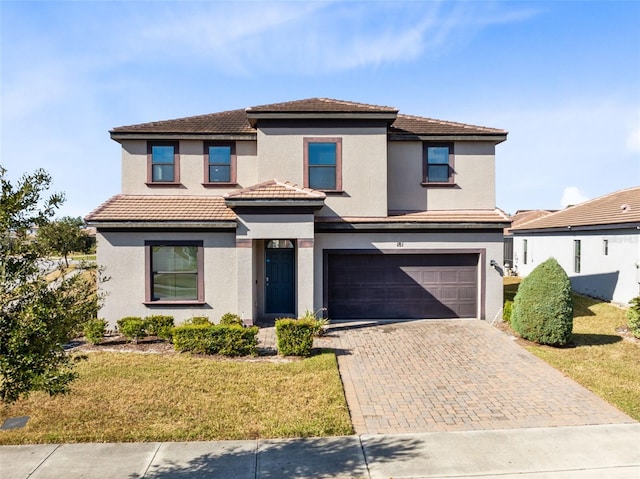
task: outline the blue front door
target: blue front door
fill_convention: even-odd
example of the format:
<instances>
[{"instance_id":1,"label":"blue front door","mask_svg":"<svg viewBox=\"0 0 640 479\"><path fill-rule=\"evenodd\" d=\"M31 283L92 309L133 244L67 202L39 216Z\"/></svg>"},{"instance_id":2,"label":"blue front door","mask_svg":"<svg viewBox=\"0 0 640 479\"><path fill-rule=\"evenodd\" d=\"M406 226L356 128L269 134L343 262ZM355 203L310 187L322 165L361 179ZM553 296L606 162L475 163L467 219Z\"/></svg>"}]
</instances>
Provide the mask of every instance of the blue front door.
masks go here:
<instances>
[{"instance_id":1,"label":"blue front door","mask_svg":"<svg viewBox=\"0 0 640 479\"><path fill-rule=\"evenodd\" d=\"M294 264L295 260L293 248L281 249L274 249L266 248L265 284L266 290L266 314L280 313L285 314L292 314L295 310L294 291Z\"/></svg>"}]
</instances>

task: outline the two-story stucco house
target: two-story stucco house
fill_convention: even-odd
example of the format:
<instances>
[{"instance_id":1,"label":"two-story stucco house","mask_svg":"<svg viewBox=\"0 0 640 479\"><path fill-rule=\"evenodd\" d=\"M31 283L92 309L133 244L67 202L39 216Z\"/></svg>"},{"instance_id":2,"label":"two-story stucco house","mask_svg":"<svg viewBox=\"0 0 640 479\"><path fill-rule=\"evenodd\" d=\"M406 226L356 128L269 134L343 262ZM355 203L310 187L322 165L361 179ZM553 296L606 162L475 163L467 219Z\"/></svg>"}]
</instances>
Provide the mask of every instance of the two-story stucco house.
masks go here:
<instances>
[{"instance_id":1,"label":"two-story stucco house","mask_svg":"<svg viewBox=\"0 0 640 479\"><path fill-rule=\"evenodd\" d=\"M323 308L330 319L464 318L493 319L502 313L502 279L495 267L502 259L503 229L510 221L495 205L495 146L506 139L507 131L400 114L395 108L328 99L314 98L178 119L113 128L111 138L122 145L122 191L89 214L86 221L97 228L98 259L110 279L99 286L107 294L101 315L111 323L126 315L172 314L178 323L192 316L208 316L216 322L226 311L239 314L248 324L260 319L298 315Z\"/></svg>"}]
</instances>

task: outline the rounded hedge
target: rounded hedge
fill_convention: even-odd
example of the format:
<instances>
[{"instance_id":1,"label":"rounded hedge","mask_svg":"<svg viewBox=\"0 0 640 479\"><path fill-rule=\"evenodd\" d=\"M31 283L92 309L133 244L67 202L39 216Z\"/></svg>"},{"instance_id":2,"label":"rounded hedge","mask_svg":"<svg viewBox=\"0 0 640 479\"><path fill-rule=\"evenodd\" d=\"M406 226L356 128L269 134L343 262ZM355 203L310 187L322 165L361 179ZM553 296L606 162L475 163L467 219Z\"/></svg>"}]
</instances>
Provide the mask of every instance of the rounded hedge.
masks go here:
<instances>
[{"instance_id":1,"label":"rounded hedge","mask_svg":"<svg viewBox=\"0 0 640 479\"><path fill-rule=\"evenodd\" d=\"M511 317L511 327L525 339L541 344L552 345L565 345L570 341L573 327L573 304L571 284L567 274L554 258L550 258L532 271L522 282L515 297Z\"/></svg>"}]
</instances>

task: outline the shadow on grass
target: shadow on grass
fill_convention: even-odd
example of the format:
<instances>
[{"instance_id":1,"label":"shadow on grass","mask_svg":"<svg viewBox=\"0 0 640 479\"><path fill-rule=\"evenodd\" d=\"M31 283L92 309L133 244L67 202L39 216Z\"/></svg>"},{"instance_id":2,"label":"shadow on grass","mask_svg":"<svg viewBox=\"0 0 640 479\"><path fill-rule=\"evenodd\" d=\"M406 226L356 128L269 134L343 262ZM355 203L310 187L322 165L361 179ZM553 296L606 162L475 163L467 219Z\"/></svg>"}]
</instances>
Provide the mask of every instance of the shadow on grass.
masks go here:
<instances>
[{"instance_id":1,"label":"shadow on grass","mask_svg":"<svg viewBox=\"0 0 640 479\"><path fill-rule=\"evenodd\" d=\"M565 348L574 348L588 346L593 346L613 344L623 340L622 336L616 335L601 334L579 333L573 333L571 341Z\"/></svg>"},{"instance_id":2,"label":"shadow on grass","mask_svg":"<svg viewBox=\"0 0 640 479\"><path fill-rule=\"evenodd\" d=\"M273 478L284 479L304 477L347 477L360 478L369 476L361 442L357 436L340 437L314 438L289 440L227 441L207 443L167 443L162 445L144 476L133 474L128 478L137 479L226 478ZM367 451L373 451L373 457L379 462L403 461L414 457L420 445L420 441L407 437L387 437L367 439Z\"/></svg>"}]
</instances>

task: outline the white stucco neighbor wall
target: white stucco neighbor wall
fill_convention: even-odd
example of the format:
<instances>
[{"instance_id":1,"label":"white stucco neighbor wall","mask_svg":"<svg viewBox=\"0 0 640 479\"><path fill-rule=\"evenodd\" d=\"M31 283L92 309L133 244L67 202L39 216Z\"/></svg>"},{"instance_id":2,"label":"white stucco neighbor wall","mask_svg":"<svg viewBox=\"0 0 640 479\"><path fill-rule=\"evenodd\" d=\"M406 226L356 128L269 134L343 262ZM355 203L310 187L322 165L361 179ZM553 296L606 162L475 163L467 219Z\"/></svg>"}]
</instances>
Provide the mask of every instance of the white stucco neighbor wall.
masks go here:
<instances>
[{"instance_id":1,"label":"white stucco neighbor wall","mask_svg":"<svg viewBox=\"0 0 640 479\"><path fill-rule=\"evenodd\" d=\"M390 250L422 250L426 253L437 250L447 250L453 253L457 250L485 249L484 264L479 264L478 299L479 308L482 301L481 295L484 287L485 295L485 318L480 318L480 310L478 314L478 319L492 320L501 318L503 302L503 284L501 272L491 267L491 260L495 260L500 265L503 253L503 239L502 232L492 233L470 233L466 234L446 233L429 233L392 232L388 233L317 233L315 244L314 273L315 292L314 305L315 309L323 307L322 287L323 283L323 250L355 249ZM484 286L481 280L483 269L485 273L485 279ZM397 244L402 242L402 248Z\"/></svg>"},{"instance_id":2,"label":"white stucco neighbor wall","mask_svg":"<svg viewBox=\"0 0 640 479\"><path fill-rule=\"evenodd\" d=\"M209 316L210 320L217 322L225 312L238 312L235 237L235 233L204 233L200 232L184 233L158 232L97 232L97 263L105 268L104 273L108 280L100 284L100 291L106 295L99 316L107 320L111 329L115 328L116 320L126 316L146 316L156 314L174 315L176 325L193 316ZM206 306L145 306L145 240L202 240L204 248L204 291Z\"/></svg>"},{"instance_id":3,"label":"white stucco neighbor wall","mask_svg":"<svg viewBox=\"0 0 640 479\"><path fill-rule=\"evenodd\" d=\"M526 276L537 266L550 257L554 257L567 273L571 280L573 289L580 293L625 305L634 297L640 295L640 230L610 230L608 231L559 233L515 234L514 239L514 263L520 276ZM581 240L581 265L579 274L574 270L574 240ZM527 264L524 263L524 240L527 240ZM608 240L608 255L604 254L604 240Z\"/></svg>"},{"instance_id":4,"label":"white stucco neighbor wall","mask_svg":"<svg viewBox=\"0 0 640 479\"><path fill-rule=\"evenodd\" d=\"M390 210L411 210L415 211L434 210L473 210L486 209L493 210L495 206L495 145L484 142L454 142L454 155L455 187L427 187L422 185L423 167L423 142L391 141L388 147L388 198Z\"/></svg>"}]
</instances>

